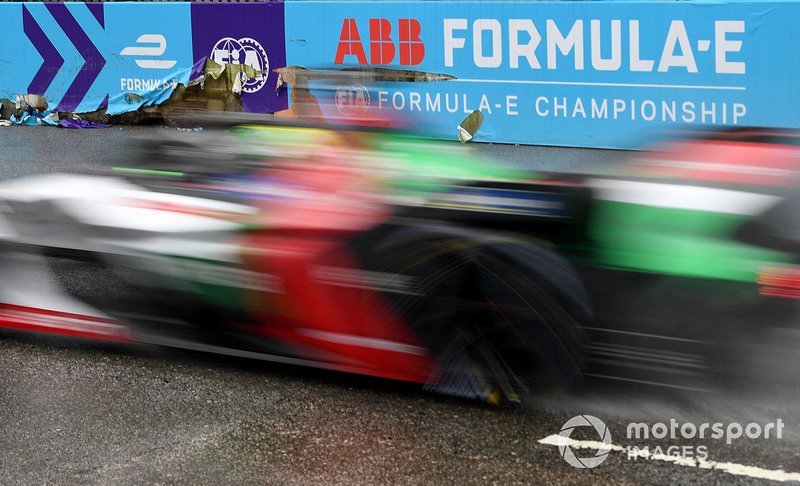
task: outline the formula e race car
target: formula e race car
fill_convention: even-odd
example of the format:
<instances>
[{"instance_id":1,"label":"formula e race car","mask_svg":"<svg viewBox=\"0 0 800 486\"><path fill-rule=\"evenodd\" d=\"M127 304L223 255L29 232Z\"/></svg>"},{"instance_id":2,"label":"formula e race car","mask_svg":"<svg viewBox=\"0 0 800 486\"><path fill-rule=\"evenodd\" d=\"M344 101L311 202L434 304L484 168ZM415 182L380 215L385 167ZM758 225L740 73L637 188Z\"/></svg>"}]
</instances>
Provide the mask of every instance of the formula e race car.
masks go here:
<instances>
[{"instance_id":1,"label":"formula e race car","mask_svg":"<svg viewBox=\"0 0 800 486\"><path fill-rule=\"evenodd\" d=\"M511 168L478 157L457 144L432 142L408 133L372 128L339 128L251 120L227 121L202 133L179 133L147 144L135 162L104 174L47 175L9 181L0 188L3 277L0 287L0 327L64 334L112 341L154 344L318 367L419 383L434 391L496 403L522 400L535 389L568 386L589 377L693 388L713 383L715 373L731 373L736 344L756 319L791 323L800 289L797 213L798 154L795 134L751 130L703 134L640 156L620 174L604 176L541 174Z\"/></svg>"}]
</instances>

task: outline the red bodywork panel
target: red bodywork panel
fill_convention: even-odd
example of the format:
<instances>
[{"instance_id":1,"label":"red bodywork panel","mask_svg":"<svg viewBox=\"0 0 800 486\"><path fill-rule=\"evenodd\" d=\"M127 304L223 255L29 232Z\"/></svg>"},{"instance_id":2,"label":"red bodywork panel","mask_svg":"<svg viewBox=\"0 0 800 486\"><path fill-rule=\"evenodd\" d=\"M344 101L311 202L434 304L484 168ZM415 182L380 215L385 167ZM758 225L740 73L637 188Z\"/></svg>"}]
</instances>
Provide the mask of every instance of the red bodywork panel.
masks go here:
<instances>
[{"instance_id":1,"label":"red bodywork panel","mask_svg":"<svg viewBox=\"0 0 800 486\"><path fill-rule=\"evenodd\" d=\"M10 304L0 303L0 327L29 331L34 331L115 342L126 343L132 343L134 340L125 326L112 320L99 317L51 310Z\"/></svg>"},{"instance_id":2,"label":"red bodywork panel","mask_svg":"<svg viewBox=\"0 0 800 486\"><path fill-rule=\"evenodd\" d=\"M251 291L248 295L249 307L260 323L250 331L286 345L297 355L330 364L338 369L405 381L428 382L434 370L433 360L381 292L374 289L345 245L352 236L381 224L391 216L391 209L380 197L383 189L366 169L349 164L341 158L347 154L321 151L314 163L290 163L265 172L262 176L289 189L290 197L266 201L262 207L264 231L249 231L241 242L245 267L280 282L278 293Z\"/></svg>"},{"instance_id":3,"label":"red bodywork panel","mask_svg":"<svg viewBox=\"0 0 800 486\"><path fill-rule=\"evenodd\" d=\"M792 186L800 177L800 149L794 146L731 140L687 140L673 143L646 154L635 164L638 173L655 176L750 185L779 186Z\"/></svg>"},{"instance_id":4,"label":"red bodywork panel","mask_svg":"<svg viewBox=\"0 0 800 486\"><path fill-rule=\"evenodd\" d=\"M362 278L355 262L337 239L303 237L298 235L266 233L249 239L247 247L256 250L245 256L246 266L259 272L276 276L280 284L281 296L254 291L249 298L260 325L251 331L287 345L302 357L330 363L339 369L381 377L414 382L427 382L434 372L433 360L381 293L370 289L370 283Z\"/></svg>"}]
</instances>

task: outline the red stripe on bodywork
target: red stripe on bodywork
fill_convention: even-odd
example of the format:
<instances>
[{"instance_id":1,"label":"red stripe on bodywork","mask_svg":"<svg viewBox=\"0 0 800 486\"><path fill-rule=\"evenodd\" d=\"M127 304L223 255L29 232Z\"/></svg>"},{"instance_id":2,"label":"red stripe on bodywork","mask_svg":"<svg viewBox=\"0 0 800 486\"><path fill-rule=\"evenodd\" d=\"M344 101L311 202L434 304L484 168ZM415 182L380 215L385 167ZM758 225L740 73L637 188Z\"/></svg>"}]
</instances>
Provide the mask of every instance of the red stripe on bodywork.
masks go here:
<instances>
[{"instance_id":1,"label":"red stripe on bodywork","mask_svg":"<svg viewBox=\"0 0 800 486\"><path fill-rule=\"evenodd\" d=\"M0 303L0 327L20 330L41 332L87 338L113 342L130 343L135 342L128 329L112 320L98 317L4 303Z\"/></svg>"}]
</instances>

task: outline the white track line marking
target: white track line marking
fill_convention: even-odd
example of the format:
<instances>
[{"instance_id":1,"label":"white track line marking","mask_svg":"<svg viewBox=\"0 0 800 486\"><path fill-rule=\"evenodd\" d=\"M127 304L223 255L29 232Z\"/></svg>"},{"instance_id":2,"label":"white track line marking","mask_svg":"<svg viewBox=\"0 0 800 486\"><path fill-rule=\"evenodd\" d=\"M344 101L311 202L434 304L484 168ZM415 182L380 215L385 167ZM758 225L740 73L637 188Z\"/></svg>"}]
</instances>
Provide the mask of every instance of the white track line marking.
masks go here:
<instances>
[{"instance_id":1,"label":"white track line marking","mask_svg":"<svg viewBox=\"0 0 800 486\"><path fill-rule=\"evenodd\" d=\"M562 437L557 434L553 434L537 441L542 444L555 446L564 445L572 447L598 450L602 448L610 449L611 451L635 454L637 458L670 462L677 465L719 471L735 475L785 482L790 481L800 481L800 473L792 472L787 472L781 469L774 470L728 462L720 462L704 459L686 458L659 453L652 453L639 449L635 450L629 447L611 444L607 446L598 441L585 441Z\"/></svg>"}]
</instances>

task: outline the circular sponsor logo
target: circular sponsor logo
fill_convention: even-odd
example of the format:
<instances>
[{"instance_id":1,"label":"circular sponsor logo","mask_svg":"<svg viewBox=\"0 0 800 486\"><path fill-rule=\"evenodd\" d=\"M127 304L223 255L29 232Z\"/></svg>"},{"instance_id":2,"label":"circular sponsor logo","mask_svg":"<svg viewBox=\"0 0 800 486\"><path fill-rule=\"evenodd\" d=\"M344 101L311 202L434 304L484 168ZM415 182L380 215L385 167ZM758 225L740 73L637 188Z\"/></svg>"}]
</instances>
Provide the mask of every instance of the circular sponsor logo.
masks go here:
<instances>
[{"instance_id":1,"label":"circular sponsor logo","mask_svg":"<svg viewBox=\"0 0 800 486\"><path fill-rule=\"evenodd\" d=\"M337 109L342 115L349 116L364 114L369 110L370 102L370 97L368 89L362 85L351 85L338 88L335 95L335 101Z\"/></svg>"},{"instance_id":2,"label":"circular sponsor logo","mask_svg":"<svg viewBox=\"0 0 800 486\"><path fill-rule=\"evenodd\" d=\"M560 438L558 449L565 461L574 467L581 469L588 468L593 468L601 464L605 461L611 449L611 437L610 432L604 422L594 416L588 415L579 415L568 420L563 426L559 434ZM600 438L602 443L601 447L597 449L595 455L590 457L577 457L574 452L569 440L573 430L578 427L593 427Z\"/></svg>"},{"instance_id":3,"label":"circular sponsor logo","mask_svg":"<svg viewBox=\"0 0 800 486\"><path fill-rule=\"evenodd\" d=\"M230 37L224 37L215 44L210 55L211 59L219 64L237 64L250 66L257 71L264 71L253 78L246 79L244 73L239 74L242 84L242 90L246 93L254 93L258 91L266 84L269 68L269 61L266 52L260 43L254 39L247 37L237 39Z\"/></svg>"}]
</instances>

